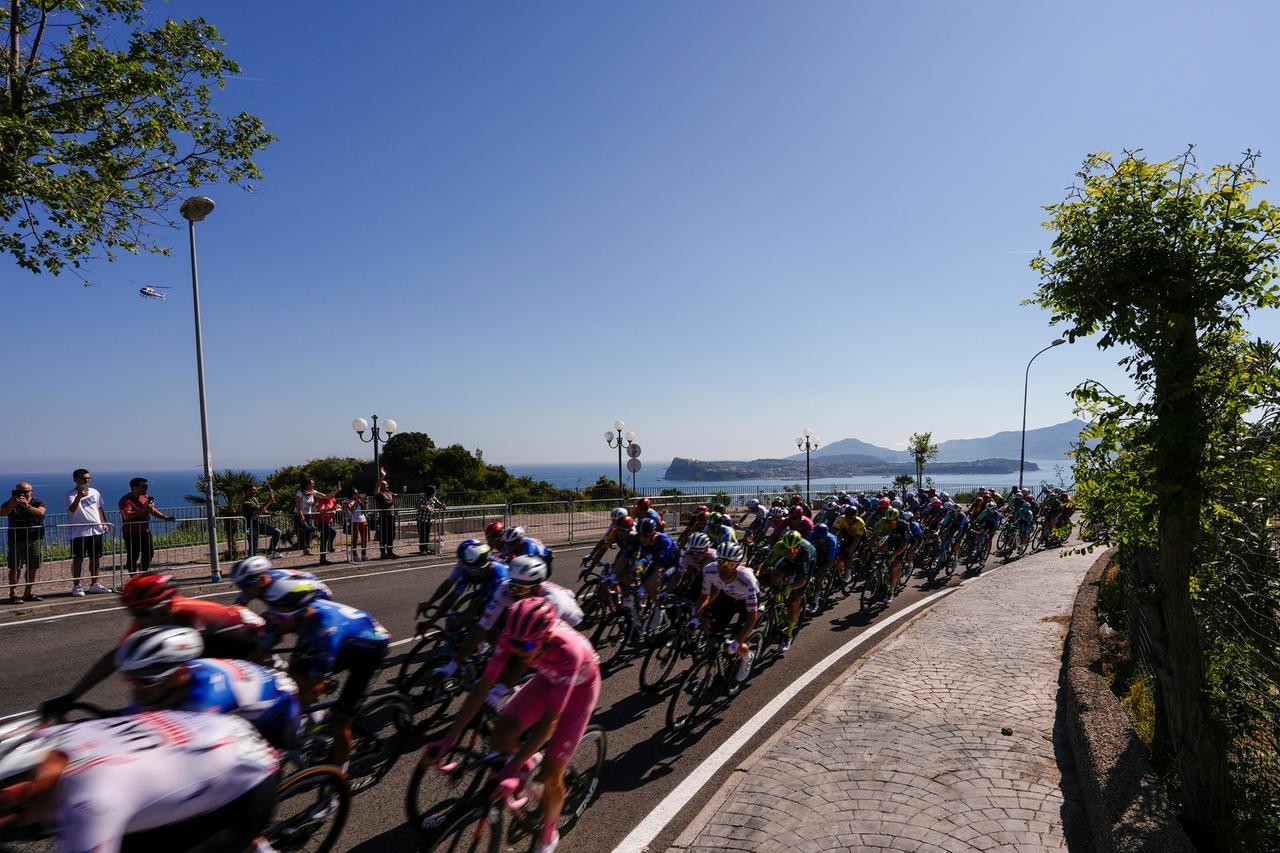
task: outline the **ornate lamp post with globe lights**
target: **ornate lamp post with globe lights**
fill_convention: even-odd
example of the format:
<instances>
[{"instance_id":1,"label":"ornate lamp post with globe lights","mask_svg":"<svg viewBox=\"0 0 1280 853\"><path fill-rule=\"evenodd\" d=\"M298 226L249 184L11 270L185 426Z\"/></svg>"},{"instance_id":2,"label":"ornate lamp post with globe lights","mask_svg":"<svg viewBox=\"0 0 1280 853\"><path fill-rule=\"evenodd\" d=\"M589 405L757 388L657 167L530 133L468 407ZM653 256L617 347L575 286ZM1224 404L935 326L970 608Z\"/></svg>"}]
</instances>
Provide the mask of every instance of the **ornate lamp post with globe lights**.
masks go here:
<instances>
[{"instance_id":1,"label":"ornate lamp post with globe lights","mask_svg":"<svg viewBox=\"0 0 1280 853\"><path fill-rule=\"evenodd\" d=\"M821 441L819 437L813 436L813 430L805 427L802 437L795 438L794 442L797 448L805 453L806 463L806 504L811 504L810 481L810 454L819 449Z\"/></svg>"},{"instance_id":2,"label":"ornate lamp post with globe lights","mask_svg":"<svg viewBox=\"0 0 1280 853\"><path fill-rule=\"evenodd\" d=\"M614 429L605 432L606 443L611 448L616 448L618 452L618 481L620 496L625 504L625 490L623 478L623 450L632 445L636 437L634 432L629 431L624 434L625 423L621 420L616 420L614 424Z\"/></svg>"},{"instance_id":3,"label":"ornate lamp post with globe lights","mask_svg":"<svg viewBox=\"0 0 1280 853\"><path fill-rule=\"evenodd\" d=\"M381 430L378 424L378 415L371 415L372 425L370 438L365 438L364 433L370 429L370 425L364 418L357 418L352 421L352 427L362 442L373 444L375 469L375 482L381 479L380 456L379 446L382 439L382 432L385 432L388 439L398 429L395 421L391 419L385 420Z\"/></svg>"}]
</instances>

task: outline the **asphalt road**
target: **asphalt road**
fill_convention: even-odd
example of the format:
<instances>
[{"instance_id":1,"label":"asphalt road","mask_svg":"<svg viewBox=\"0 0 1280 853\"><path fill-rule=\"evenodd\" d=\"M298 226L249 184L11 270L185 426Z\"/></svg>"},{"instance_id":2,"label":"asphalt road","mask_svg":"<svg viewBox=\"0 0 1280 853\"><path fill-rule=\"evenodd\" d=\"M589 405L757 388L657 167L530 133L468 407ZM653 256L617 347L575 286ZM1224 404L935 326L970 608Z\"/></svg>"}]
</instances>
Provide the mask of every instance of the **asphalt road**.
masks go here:
<instances>
[{"instance_id":1,"label":"asphalt road","mask_svg":"<svg viewBox=\"0 0 1280 853\"><path fill-rule=\"evenodd\" d=\"M639 659L608 671L593 721L607 729L609 757L600 796L560 847L565 853L612 850L652 809L745 721L814 664L864 630L937 590L917 576L888 611L880 609L861 615L856 597L844 599L810 622L786 656L767 655L744 690L712 720L687 736L672 739L663 732L669 691L651 695L638 692ZM127 622L122 609L0 626L6 661L0 712L9 713L34 707L40 700L65 691L102 652L116 644ZM447 570L440 563L328 580L338 600L374 614L398 639L412 638L414 605L439 583ZM413 838L404 825L403 798L415 756L410 751L377 787L357 797L340 849L383 853L414 850ZM682 808L648 848L664 851L728 776L734 766L874 643L858 649L804 688ZM125 700L122 682L115 678L84 697L89 701L118 708ZM583 547L558 548L558 579L568 585L573 580ZM394 647L387 671L393 674L409 643ZM993 557L986 572L999 565Z\"/></svg>"}]
</instances>

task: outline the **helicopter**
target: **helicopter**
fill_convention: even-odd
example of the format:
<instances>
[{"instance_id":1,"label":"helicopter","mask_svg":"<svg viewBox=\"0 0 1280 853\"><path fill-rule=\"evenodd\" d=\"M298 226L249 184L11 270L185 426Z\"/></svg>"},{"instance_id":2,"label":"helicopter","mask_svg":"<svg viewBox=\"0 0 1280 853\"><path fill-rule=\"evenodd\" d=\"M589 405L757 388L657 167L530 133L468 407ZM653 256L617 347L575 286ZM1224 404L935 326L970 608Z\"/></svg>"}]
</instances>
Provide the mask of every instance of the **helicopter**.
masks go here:
<instances>
[{"instance_id":1,"label":"helicopter","mask_svg":"<svg viewBox=\"0 0 1280 853\"><path fill-rule=\"evenodd\" d=\"M145 298L163 300L167 297L166 293L160 292L170 289L169 287L145 285L138 290L139 295Z\"/></svg>"}]
</instances>

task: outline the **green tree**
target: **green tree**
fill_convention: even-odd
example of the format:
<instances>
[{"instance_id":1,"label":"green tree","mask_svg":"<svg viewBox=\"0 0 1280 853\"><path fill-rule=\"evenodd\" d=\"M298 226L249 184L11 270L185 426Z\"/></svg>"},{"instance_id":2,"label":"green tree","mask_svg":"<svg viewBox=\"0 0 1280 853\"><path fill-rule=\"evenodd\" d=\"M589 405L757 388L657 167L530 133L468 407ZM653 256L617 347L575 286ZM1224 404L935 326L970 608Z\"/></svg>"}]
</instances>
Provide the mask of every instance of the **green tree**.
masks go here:
<instances>
[{"instance_id":1,"label":"green tree","mask_svg":"<svg viewBox=\"0 0 1280 853\"><path fill-rule=\"evenodd\" d=\"M1242 317L1257 309L1280 305L1280 292L1274 283L1279 255L1280 210L1251 198L1258 185L1255 154L1246 152L1241 162L1199 172L1191 149L1173 160L1152 163L1133 151L1118 159L1104 153L1088 156L1077 176L1079 181L1064 201L1049 206L1046 227L1055 232L1051 253L1032 260L1041 282L1033 302L1051 311L1051 323L1066 325L1069 339L1100 333L1099 348L1125 346L1131 351L1119 360L1142 392L1135 403L1093 388L1081 389L1106 411L1092 436L1115 449L1143 448L1132 476L1142 476L1152 500L1138 507L1131 527L1120 535L1132 558L1135 587L1150 592L1134 597L1155 679L1157 716L1175 750L1180 779L1184 824L1202 849L1217 848L1230 815L1226 732L1212 709L1206 686L1204 647L1192 600L1191 581L1206 499L1205 478L1211 420L1208 402L1223 385L1240 379L1215 372L1213 365L1239 333Z\"/></svg>"},{"instance_id":2,"label":"green tree","mask_svg":"<svg viewBox=\"0 0 1280 853\"><path fill-rule=\"evenodd\" d=\"M241 506L248 497L250 486L261 484L258 478L249 471L227 469L213 472L215 515L224 519L224 533L227 547L223 556L227 559L237 559L239 555L237 543L237 531L242 531L242 527L236 522L241 513ZM206 478L201 474L195 480L195 493L186 495L185 499L188 503L202 507L207 505L206 490Z\"/></svg>"},{"instance_id":3,"label":"green tree","mask_svg":"<svg viewBox=\"0 0 1280 853\"><path fill-rule=\"evenodd\" d=\"M893 483L894 487L899 490L909 488L912 484L916 482L916 478L914 478L910 475L906 474L902 474L895 476Z\"/></svg>"},{"instance_id":4,"label":"green tree","mask_svg":"<svg viewBox=\"0 0 1280 853\"><path fill-rule=\"evenodd\" d=\"M916 469L916 483L918 488L923 488L925 465L938 455L938 446L932 442L932 432L923 433L913 433L908 440L907 450L912 455Z\"/></svg>"},{"instance_id":5,"label":"green tree","mask_svg":"<svg viewBox=\"0 0 1280 853\"><path fill-rule=\"evenodd\" d=\"M110 260L116 251L169 253L152 235L153 226L173 224L165 210L176 194L223 180L252 189L250 182L262 177L253 157L273 140L259 119L245 112L224 116L213 108L213 93L241 68L222 52L224 42L216 27L199 17L148 25L145 0L8 0L0 10L0 248L29 270L55 273L78 266L90 253L101 249Z\"/></svg>"}]
</instances>

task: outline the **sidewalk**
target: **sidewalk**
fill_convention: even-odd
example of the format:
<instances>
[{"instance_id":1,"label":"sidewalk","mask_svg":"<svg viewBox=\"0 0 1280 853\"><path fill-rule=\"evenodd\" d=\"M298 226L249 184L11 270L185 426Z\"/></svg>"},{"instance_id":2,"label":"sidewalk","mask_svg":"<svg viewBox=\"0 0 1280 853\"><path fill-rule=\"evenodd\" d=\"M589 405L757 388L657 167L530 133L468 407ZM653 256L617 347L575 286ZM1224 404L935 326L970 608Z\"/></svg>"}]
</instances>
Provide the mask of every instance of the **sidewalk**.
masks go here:
<instances>
[{"instance_id":1,"label":"sidewalk","mask_svg":"<svg viewBox=\"0 0 1280 853\"><path fill-rule=\"evenodd\" d=\"M1060 558L1057 551L1030 556L994 570L943 600L837 680L832 688L746 761L670 849L674 851L785 851L872 850L923 851L1033 851L1089 849L1064 724L1055 725L1062 646L1075 592L1095 557L1087 555Z\"/></svg>"}]
</instances>

